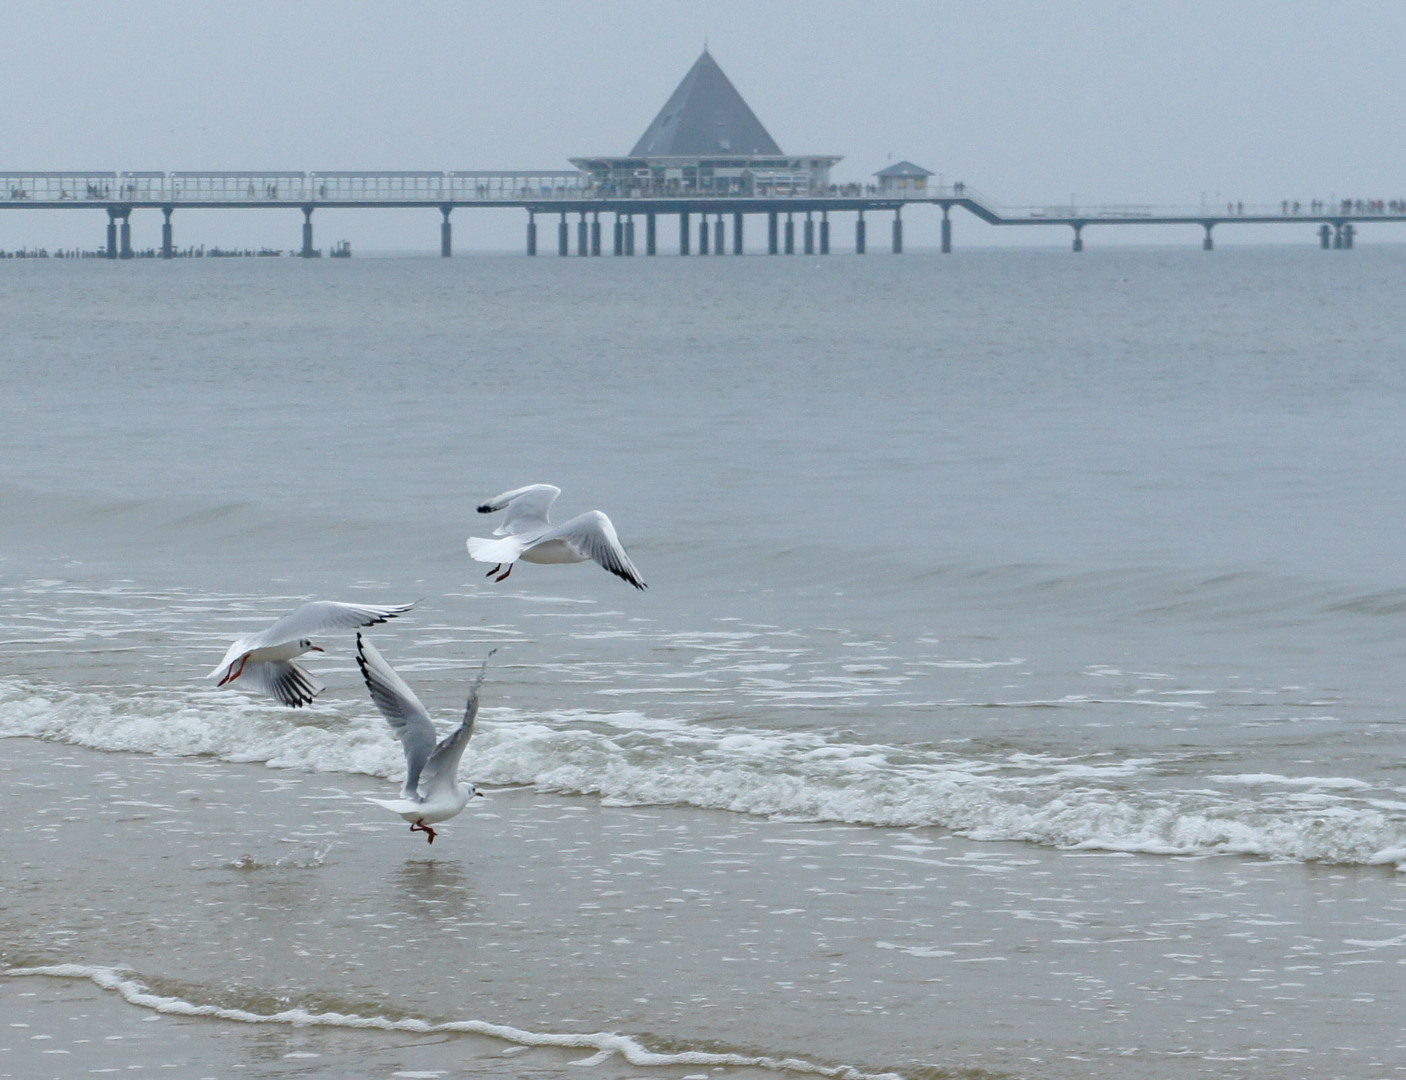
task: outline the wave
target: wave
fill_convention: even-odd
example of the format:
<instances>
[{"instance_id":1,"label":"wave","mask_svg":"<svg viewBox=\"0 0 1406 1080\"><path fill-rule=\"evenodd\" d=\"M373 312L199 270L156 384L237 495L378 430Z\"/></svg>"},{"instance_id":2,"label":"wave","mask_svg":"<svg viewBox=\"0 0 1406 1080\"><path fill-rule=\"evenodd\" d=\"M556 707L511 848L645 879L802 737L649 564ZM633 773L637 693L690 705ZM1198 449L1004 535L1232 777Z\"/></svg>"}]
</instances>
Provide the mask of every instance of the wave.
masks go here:
<instances>
[{"instance_id":1,"label":"wave","mask_svg":"<svg viewBox=\"0 0 1406 1080\"><path fill-rule=\"evenodd\" d=\"M238 1023L405 1032L419 1034L463 1033L485 1036L522 1046L595 1050L594 1056L573 1062L581 1066L595 1066L617 1054L635 1067L681 1066L750 1067L775 1072L838 1078L842 1080L903 1080L899 1073L867 1073L849 1065L828 1066L801 1059L709 1051L681 1051L666 1053L651 1051L635 1038L615 1033L565 1033L537 1032L481 1020L463 1020L437 1023L413 1017L400 1019L294 1008L270 1014L219 1005L198 1005L175 997L158 994L134 977L115 968L75 964L4 968L6 977L45 977L87 980L105 991L115 992L132 1005L168 1015L209 1018Z\"/></svg>"},{"instance_id":2,"label":"wave","mask_svg":"<svg viewBox=\"0 0 1406 1080\"><path fill-rule=\"evenodd\" d=\"M1189 757L1167 754L1133 758L1100 751L1075 756L970 746L953 749L871 743L844 731L781 731L689 722L632 712L565 711L533 717L502 708L484 709L467 768L478 785L533 786L542 791L596 797L611 805L676 805L786 820L904 828L935 827L979 841L1018 841L1060 848L1170 855L1238 854L1299 861L1406 867L1406 803L1351 776L1285 777L1274 774L1207 774ZM397 778L404 768L400 751L378 715L321 704L297 712L214 690L68 690L0 680L0 736L26 736L101 750L215 758L274 767Z\"/></svg>"}]
</instances>

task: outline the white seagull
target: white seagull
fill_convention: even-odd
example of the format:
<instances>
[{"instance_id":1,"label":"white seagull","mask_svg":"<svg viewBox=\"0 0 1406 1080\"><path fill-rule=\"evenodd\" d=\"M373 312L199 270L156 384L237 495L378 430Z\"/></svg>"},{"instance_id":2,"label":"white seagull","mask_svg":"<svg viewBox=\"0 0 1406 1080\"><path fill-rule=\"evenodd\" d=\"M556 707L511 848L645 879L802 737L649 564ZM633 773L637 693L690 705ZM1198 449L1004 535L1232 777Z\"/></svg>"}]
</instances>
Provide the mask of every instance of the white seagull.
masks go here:
<instances>
[{"instance_id":1,"label":"white seagull","mask_svg":"<svg viewBox=\"0 0 1406 1080\"><path fill-rule=\"evenodd\" d=\"M243 684L274 697L284 705L298 707L309 704L325 687L294 660L308 651L325 651L311 641L311 636L326 631L355 628L382 623L411 609L415 604L384 607L317 601L304 604L263 631L240 638L231 645L223 660L206 678L219 679L218 686L223 687L242 679Z\"/></svg>"},{"instance_id":2,"label":"white seagull","mask_svg":"<svg viewBox=\"0 0 1406 1080\"><path fill-rule=\"evenodd\" d=\"M357 633L357 660L372 698L403 746L407 772L399 800L368 799L411 822L410 832L424 832L432 845L437 832L430 826L457 816L475 795L483 795L472 784L455 781L460 761L472 734L479 705L479 695L489 662L487 656L469 693L463 721L458 728L436 744L436 730L426 710L408 685L399 677L369 641Z\"/></svg>"},{"instance_id":3,"label":"white seagull","mask_svg":"<svg viewBox=\"0 0 1406 1080\"><path fill-rule=\"evenodd\" d=\"M468 538L467 547L471 557L481 562L498 564L486 575L500 581L507 579L517 559L540 564L573 563L594 560L607 570L641 590L648 588L623 547L609 518L600 511L589 511L558 525L552 525L548 519L549 510L560 493L560 488L545 484L533 484L500 494L477 508L480 514L507 509L504 521L494 532L496 539Z\"/></svg>"}]
</instances>

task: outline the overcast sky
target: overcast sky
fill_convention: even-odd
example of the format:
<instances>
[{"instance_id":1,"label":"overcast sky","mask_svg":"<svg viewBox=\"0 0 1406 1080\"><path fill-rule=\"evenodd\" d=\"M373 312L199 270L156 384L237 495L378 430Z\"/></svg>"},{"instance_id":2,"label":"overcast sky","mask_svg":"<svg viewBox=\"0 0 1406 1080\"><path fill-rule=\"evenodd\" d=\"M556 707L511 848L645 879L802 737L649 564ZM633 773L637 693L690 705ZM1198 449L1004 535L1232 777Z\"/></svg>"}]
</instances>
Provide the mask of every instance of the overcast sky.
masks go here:
<instances>
[{"instance_id":1,"label":"overcast sky","mask_svg":"<svg viewBox=\"0 0 1406 1080\"><path fill-rule=\"evenodd\" d=\"M1195 205L1343 196L1406 198L1406 3L1394 2L1010 0L981 3L786 0L422 2L207 0L199 3L6 0L0 12L0 68L4 73L0 166L18 169L566 169L571 155L627 153L707 42L714 56L786 153L843 153L835 180L863 180L892 160L907 158L1007 205L1079 202ZM358 249L438 248L438 215L432 212L323 212L315 218L319 245L347 235ZM177 242L297 244L301 216L289 212L177 212ZM0 249L30 244L97 246L104 214L9 212L0 218ZM455 246L520 247L524 214L458 212ZM957 221L958 243L1068 242L1067 230L995 230L964 217ZM932 242L940 214L913 212L909 243ZM133 215L135 244L159 242L159 213ZM1362 238L1406 239L1406 226L1381 226ZM1115 241L1106 230L1087 234L1090 244Z\"/></svg>"}]
</instances>

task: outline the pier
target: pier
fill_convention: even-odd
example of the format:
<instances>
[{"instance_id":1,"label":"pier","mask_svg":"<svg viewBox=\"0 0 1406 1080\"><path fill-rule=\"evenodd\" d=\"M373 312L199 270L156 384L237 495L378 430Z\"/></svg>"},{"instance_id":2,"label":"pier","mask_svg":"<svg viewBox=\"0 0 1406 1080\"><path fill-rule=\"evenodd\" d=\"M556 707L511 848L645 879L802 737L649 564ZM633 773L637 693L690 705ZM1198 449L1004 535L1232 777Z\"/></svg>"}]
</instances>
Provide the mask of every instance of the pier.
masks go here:
<instances>
[{"instance_id":1,"label":"pier","mask_svg":"<svg viewBox=\"0 0 1406 1080\"><path fill-rule=\"evenodd\" d=\"M251 209L281 212L302 223L298 256L316 258L314 214L321 209L422 208L438 216L440 256L453 255L453 213L462 210L515 207L526 212L525 251L537 256L539 218L557 223L555 253L560 256L574 256L602 255L602 215L607 216L613 256L660 255L660 218L677 217L679 255L742 255L748 218L764 218L767 254L831 254L833 229L852 215L854 253L869 251L868 215L891 215L889 251L904 251L904 210L930 206L942 211L940 251L953 251L953 210L959 209L994 227L1070 229L1073 252L1082 252L1089 227L1187 225L1211 252L1216 229L1234 225L1298 226L1323 249L1352 249L1360 225L1406 221L1406 199L1388 202L1332 199L1259 206L1230 203L1218 208L1059 204L1005 207L963 183L932 184L932 173L906 161L877 172L873 184L832 184L829 171L841 155L783 153L705 49L629 155L571 158L571 170L423 171L0 171L0 210L79 210L106 215L103 251L109 259L134 258L132 217L160 214L160 257L177 257L175 213L204 209ZM637 248L636 224L642 225L643 243Z\"/></svg>"}]
</instances>

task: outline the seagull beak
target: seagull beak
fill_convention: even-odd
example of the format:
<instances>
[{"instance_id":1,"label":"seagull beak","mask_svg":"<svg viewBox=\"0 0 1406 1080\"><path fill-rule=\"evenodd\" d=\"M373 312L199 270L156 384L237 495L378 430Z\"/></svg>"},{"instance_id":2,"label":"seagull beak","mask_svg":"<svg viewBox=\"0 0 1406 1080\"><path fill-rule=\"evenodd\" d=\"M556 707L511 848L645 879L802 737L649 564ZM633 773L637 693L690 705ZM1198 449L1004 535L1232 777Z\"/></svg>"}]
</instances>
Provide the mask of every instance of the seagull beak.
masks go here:
<instances>
[{"instance_id":1,"label":"seagull beak","mask_svg":"<svg viewBox=\"0 0 1406 1080\"><path fill-rule=\"evenodd\" d=\"M313 645L310 651L324 652L325 650L321 647Z\"/></svg>"},{"instance_id":2,"label":"seagull beak","mask_svg":"<svg viewBox=\"0 0 1406 1080\"><path fill-rule=\"evenodd\" d=\"M482 791L475 790L474 795L477 797L485 797L485 793Z\"/></svg>"}]
</instances>

